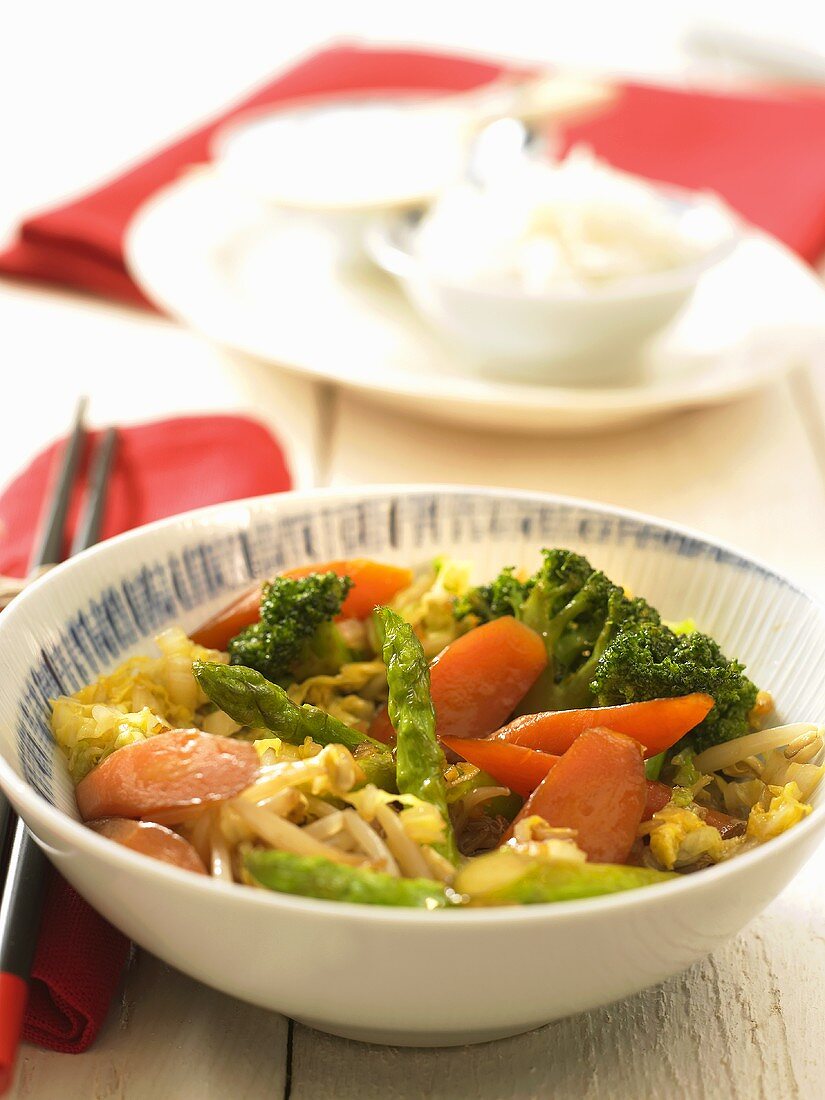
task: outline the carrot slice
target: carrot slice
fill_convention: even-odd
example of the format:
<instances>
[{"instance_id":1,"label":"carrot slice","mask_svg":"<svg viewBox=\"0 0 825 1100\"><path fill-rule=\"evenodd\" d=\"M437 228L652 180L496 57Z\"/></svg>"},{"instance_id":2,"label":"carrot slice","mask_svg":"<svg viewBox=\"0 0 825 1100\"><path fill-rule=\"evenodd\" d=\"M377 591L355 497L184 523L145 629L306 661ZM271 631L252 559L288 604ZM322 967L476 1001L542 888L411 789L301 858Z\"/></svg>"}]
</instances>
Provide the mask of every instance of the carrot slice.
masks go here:
<instances>
[{"instance_id":1,"label":"carrot slice","mask_svg":"<svg viewBox=\"0 0 825 1100\"><path fill-rule=\"evenodd\" d=\"M603 863L623 863L629 856L645 808L647 793L641 744L623 734L605 728L594 728L583 732L547 775L526 803L516 820L536 813L553 826L575 829L577 843L592 861Z\"/></svg>"},{"instance_id":2,"label":"carrot slice","mask_svg":"<svg viewBox=\"0 0 825 1100\"><path fill-rule=\"evenodd\" d=\"M718 829L723 838L739 835L746 830L746 822L725 813L708 808L703 808L703 816L706 824ZM642 820L647 821L670 801L672 796L672 788L663 783L647 780L647 788L646 803Z\"/></svg>"},{"instance_id":3,"label":"carrot slice","mask_svg":"<svg viewBox=\"0 0 825 1100\"><path fill-rule=\"evenodd\" d=\"M442 743L458 755L490 775L500 783L526 799L530 796L561 757L522 746L492 739L480 739L442 738ZM647 821L671 800L672 788L658 781L646 780L646 801L642 820ZM706 823L720 830L723 837L734 836L744 831L746 823L742 820L707 807L703 812Z\"/></svg>"},{"instance_id":4,"label":"carrot slice","mask_svg":"<svg viewBox=\"0 0 825 1100\"><path fill-rule=\"evenodd\" d=\"M200 874L206 874L206 868L193 846L183 837L162 825L152 822L145 822L113 817L89 822L89 828L129 849L166 863Z\"/></svg>"},{"instance_id":5,"label":"carrot slice","mask_svg":"<svg viewBox=\"0 0 825 1100\"><path fill-rule=\"evenodd\" d=\"M235 795L251 783L259 768L258 754L250 743L209 735L193 729L171 731L119 749L97 766L76 787L76 798L81 817L86 821L109 817L147 818L167 824L183 820L191 810Z\"/></svg>"},{"instance_id":6,"label":"carrot slice","mask_svg":"<svg viewBox=\"0 0 825 1100\"><path fill-rule=\"evenodd\" d=\"M282 576L296 579L315 573L333 572L340 576L349 576L354 584L343 604L339 618L366 619L375 607L389 602L398 592L412 583L413 575L410 569L364 559L351 559L308 565L285 571ZM259 619L262 582L258 582L197 628L191 636L197 644L216 649L225 649L230 639Z\"/></svg>"},{"instance_id":7,"label":"carrot slice","mask_svg":"<svg viewBox=\"0 0 825 1100\"><path fill-rule=\"evenodd\" d=\"M231 603L220 610L197 628L190 636L196 644L212 649L225 650L230 639L246 627L257 621L260 613L261 583L256 583Z\"/></svg>"},{"instance_id":8,"label":"carrot slice","mask_svg":"<svg viewBox=\"0 0 825 1100\"><path fill-rule=\"evenodd\" d=\"M633 738L645 746L645 756L653 756L669 748L704 719L715 704L709 695L694 693L683 696L622 705L613 707L551 712L520 716L493 735L497 739L554 754L565 753L581 733L590 728L605 727Z\"/></svg>"},{"instance_id":9,"label":"carrot slice","mask_svg":"<svg viewBox=\"0 0 825 1100\"><path fill-rule=\"evenodd\" d=\"M447 646L430 665L431 690L439 737L483 738L499 727L532 685L547 663L546 647L537 633L511 617L503 617L477 627ZM385 707L373 720L370 735L388 743L395 736Z\"/></svg>"},{"instance_id":10,"label":"carrot slice","mask_svg":"<svg viewBox=\"0 0 825 1100\"><path fill-rule=\"evenodd\" d=\"M442 744L495 779L499 783L525 798L531 795L560 757L523 747L489 739L441 737Z\"/></svg>"}]
</instances>

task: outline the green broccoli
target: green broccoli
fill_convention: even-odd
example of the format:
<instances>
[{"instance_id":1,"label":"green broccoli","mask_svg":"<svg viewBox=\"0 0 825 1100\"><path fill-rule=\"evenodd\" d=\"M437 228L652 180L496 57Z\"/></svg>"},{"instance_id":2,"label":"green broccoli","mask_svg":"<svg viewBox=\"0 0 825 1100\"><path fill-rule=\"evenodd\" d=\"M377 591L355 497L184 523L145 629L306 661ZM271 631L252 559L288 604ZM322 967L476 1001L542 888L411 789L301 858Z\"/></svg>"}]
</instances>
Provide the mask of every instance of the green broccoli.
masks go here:
<instances>
[{"instance_id":1,"label":"green broccoli","mask_svg":"<svg viewBox=\"0 0 825 1100\"><path fill-rule=\"evenodd\" d=\"M644 623L634 630L622 632L599 659L591 685L597 705L607 706L662 697L670 697L695 692L704 692L713 698L716 705L700 725L689 734L687 741L696 751L739 737L749 730L748 716L756 701L757 688L744 674L744 666L737 661L728 659L713 638L699 632L678 635L663 624Z\"/></svg>"},{"instance_id":2,"label":"green broccoli","mask_svg":"<svg viewBox=\"0 0 825 1100\"><path fill-rule=\"evenodd\" d=\"M506 567L491 584L471 588L456 600L454 607L455 618L459 621L471 616L480 623L508 615L516 615L526 596L527 584L516 578L514 567Z\"/></svg>"},{"instance_id":3,"label":"green broccoli","mask_svg":"<svg viewBox=\"0 0 825 1100\"><path fill-rule=\"evenodd\" d=\"M520 713L611 705L705 691L717 704L687 740L697 750L747 733L749 714L758 693L738 662L728 660L714 640L696 630L691 620L669 626L663 624L657 611L640 598L631 598L580 555L563 549L544 550L542 567L531 577L521 582L512 568L504 569L492 583L471 590L455 604L456 618L471 616L481 623L503 615L513 615L544 637L549 664L517 709Z\"/></svg>"},{"instance_id":4,"label":"green broccoli","mask_svg":"<svg viewBox=\"0 0 825 1100\"><path fill-rule=\"evenodd\" d=\"M264 586L259 621L246 628L229 641L228 648L231 663L255 669L272 682L284 685L299 679L325 672L335 673L352 655L332 621L339 612L352 586L352 579L329 572L312 574L299 578L279 577Z\"/></svg>"},{"instance_id":5,"label":"green broccoli","mask_svg":"<svg viewBox=\"0 0 825 1100\"><path fill-rule=\"evenodd\" d=\"M522 583L511 568L506 569L490 584L472 590L456 604L456 617L472 615L482 622L504 615L513 615L544 637L549 664L518 709L521 713L584 707L593 704L590 685L598 660L617 633L632 623L644 621L658 622L658 614L641 599L628 599L622 590L580 555L567 550L543 550L543 563L538 572Z\"/></svg>"}]
</instances>

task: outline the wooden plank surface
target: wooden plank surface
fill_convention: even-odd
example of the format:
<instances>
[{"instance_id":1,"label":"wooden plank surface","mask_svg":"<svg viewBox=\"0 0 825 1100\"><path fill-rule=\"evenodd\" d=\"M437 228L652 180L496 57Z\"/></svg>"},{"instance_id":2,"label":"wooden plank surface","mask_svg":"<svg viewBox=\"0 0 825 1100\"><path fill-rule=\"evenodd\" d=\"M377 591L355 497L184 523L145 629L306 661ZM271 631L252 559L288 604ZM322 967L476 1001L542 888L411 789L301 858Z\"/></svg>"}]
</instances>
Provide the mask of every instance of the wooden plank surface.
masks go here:
<instances>
[{"instance_id":1,"label":"wooden plank surface","mask_svg":"<svg viewBox=\"0 0 825 1100\"><path fill-rule=\"evenodd\" d=\"M418 1050L358 1045L296 1025L293 1038L291 1100L358 1100L367 1095L389 1100L536 1100L723 1100L818 1100L822 1095L825 1018L820 1010L822 975L825 970L825 904L821 886L825 865L825 852L820 851L786 891L731 943L685 973L625 1001L554 1023L523 1036L483 1045L445 1050ZM462 966L473 960L457 960L455 980L460 980ZM489 996L495 997L495 979L491 976Z\"/></svg>"}]
</instances>

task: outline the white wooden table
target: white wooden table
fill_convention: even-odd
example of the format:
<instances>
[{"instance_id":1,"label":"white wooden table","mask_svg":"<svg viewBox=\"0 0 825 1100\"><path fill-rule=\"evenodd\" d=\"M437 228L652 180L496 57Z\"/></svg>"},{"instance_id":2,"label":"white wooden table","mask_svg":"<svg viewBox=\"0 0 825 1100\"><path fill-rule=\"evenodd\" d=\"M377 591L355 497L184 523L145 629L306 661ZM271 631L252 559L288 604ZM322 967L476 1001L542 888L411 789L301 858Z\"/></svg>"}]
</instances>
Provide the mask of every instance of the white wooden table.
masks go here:
<instances>
[{"instance_id":1,"label":"white wooden table","mask_svg":"<svg viewBox=\"0 0 825 1100\"><path fill-rule=\"evenodd\" d=\"M182 411L229 409L252 411L272 426L288 446L297 486L419 480L486 483L582 495L659 514L740 544L825 595L825 381L815 366L756 396L732 406L674 417L637 432L578 439L491 436L405 420L353 397L226 355L164 320L70 295L0 283L0 380L6 413L0 440L0 482L11 476L33 450L64 429L77 393L91 393L94 420L123 422ZM422 1097L679 1098L817 1098L825 1094L825 1023L822 988L825 972L825 850L769 909L726 948L684 975L630 1000L502 1043L445 1051L381 1049L327 1037L209 990L142 953L135 959L101 1037L89 1053L75 1058L25 1048L18 1069L17 1096L37 1100L59 1097L138 1100L289 1097L295 1100ZM295 53L335 30L424 37L535 54L534 5L516 2L505 30L474 8L470 32L467 7L422 4L418 27L397 27L383 5L359 3L346 23L323 5L276 25L268 5L234 4L231 26L184 5L144 4L125 53L113 46L124 37L110 6L99 3L54 7L35 55L23 48L0 67L0 99L21 109L0 115L0 143L13 151L0 181L0 218L9 225L21 212L82 185L221 103ZM560 47L548 55L646 68L675 67L679 61L673 25L654 24L647 55L617 21L588 53L585 10L554 27ZM13 18L24 44L43 15L38 5L18 5ZM67 51L63 39L78 25L97 28ZM184 54L192 19L198 28L195 48ZM611 9L634 27L626 5Z\"/></svg>"}]
</instances>

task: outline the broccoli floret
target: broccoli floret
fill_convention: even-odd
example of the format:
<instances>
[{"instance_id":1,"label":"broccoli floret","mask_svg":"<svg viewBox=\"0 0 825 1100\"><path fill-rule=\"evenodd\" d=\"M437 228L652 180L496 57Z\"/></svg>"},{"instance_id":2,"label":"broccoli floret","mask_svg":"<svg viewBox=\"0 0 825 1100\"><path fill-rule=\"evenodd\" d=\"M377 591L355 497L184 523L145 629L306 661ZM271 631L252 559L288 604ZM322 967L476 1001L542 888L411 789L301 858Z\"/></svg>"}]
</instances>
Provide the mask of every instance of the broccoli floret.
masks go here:
<instances>
[{"instance_id":1,"label":"broccoli floret","mask_svg":"<svg viewBox=\"0 0 825 1100\"><path fill-rule=\"evenodd\" d=\"M325 671L335 672L348 655L348 650L332 621L339 612L352 586L352 579L331 573L314 573L298 579L279 577L264 586L259 621L240 632L227 644L231 663L253 668L271 681L285 685L299 678Z\"/></svg>"},{"instance_id":2,"label":"broccoli floret","mask_svg":"<svg viewBox=\"0 0 825 1100\"><path fill-rule=\"evenodd\" d=\"M491 584L470 590L456 606L456 616L474 615L480 622L511 614L538 632L544 639L548 655L548 666L519 705L517 713L611 705L698 692L710 694L717 704L686 741L698 750L747 733L749 713L755 702L757 691L738 662L728 660L711 637L697 632L691 620L669 627L661 622L658 612L641 598L631 598L580 555L562 549L544 550L542 567L526 581L520 581L512 568L505 569Z\"/></svg>"},{"instance_id":3,"label":"broccoli floret","mask_svg":"<svg viewBox=\"0 0 825 1100\"><path fill-rule=\"evenodd\" d=\"M686 741L698 752L708 747L743 735L749 729L748 716L756 700L757 688L744 674L744 665L727 658L713 639L699 632L678 635L663 624L642 623L637 629L622 631L598 660L591 686L597 705L606 706L703 691L714 699L715 705L703 722L690 733Z\"/></svg>"},{"instance_id":4,"label":"broccoli floret","mask_svg":"<svg viewBox=\"0 0 825 1100\"><path fill-rule=\"evenodd\" d=\"M631 599L603 573L592 569L583 581L584 569L589 564L577 555L569 555L572 559L560 574L552 558L546 557L546 563L555 567L550 571L542 569L517 617L543 636L548 654L548 666L518 710L557 710L587 707L593 702L590 684L600 657L620 632L644 621L658 622L658 614L642 599Z\"/></svg>"},{"instance_id":5,"label":"broccoli floret","mask_svg":"<svg viewBox=\"0 0 825 1100\"><path fill-rule=\"evenodd\" d=\"M461 621L470 615L480 622L487 622L499 617L510 615L516 615L526 596L526 585L516 577L514 567L506 567L491 584L471 588L455 601L453 612L456 619Z\"/></svg>"},{"instance_id":6,"label":"broccoli floret","mask_svg":"<svg viewBox=\"0 0 825 1100\"><path fill-rule=\"evenodd\" d=\"M594 569L584 556L562 549L543 550L543 561L539 570L526 581L520 581L512 568L504 569L491 584L471 590L457 606L456 615L473 614L481 622L504 615L513 615L543 636L548 654L548 666L519 708L520 712L585 707L592 703L590 684L597 662L611 640L625 624L645 620L658 621L658 614L642 600L631 600L601 572Z\"/></svg>"}]
</instances>

